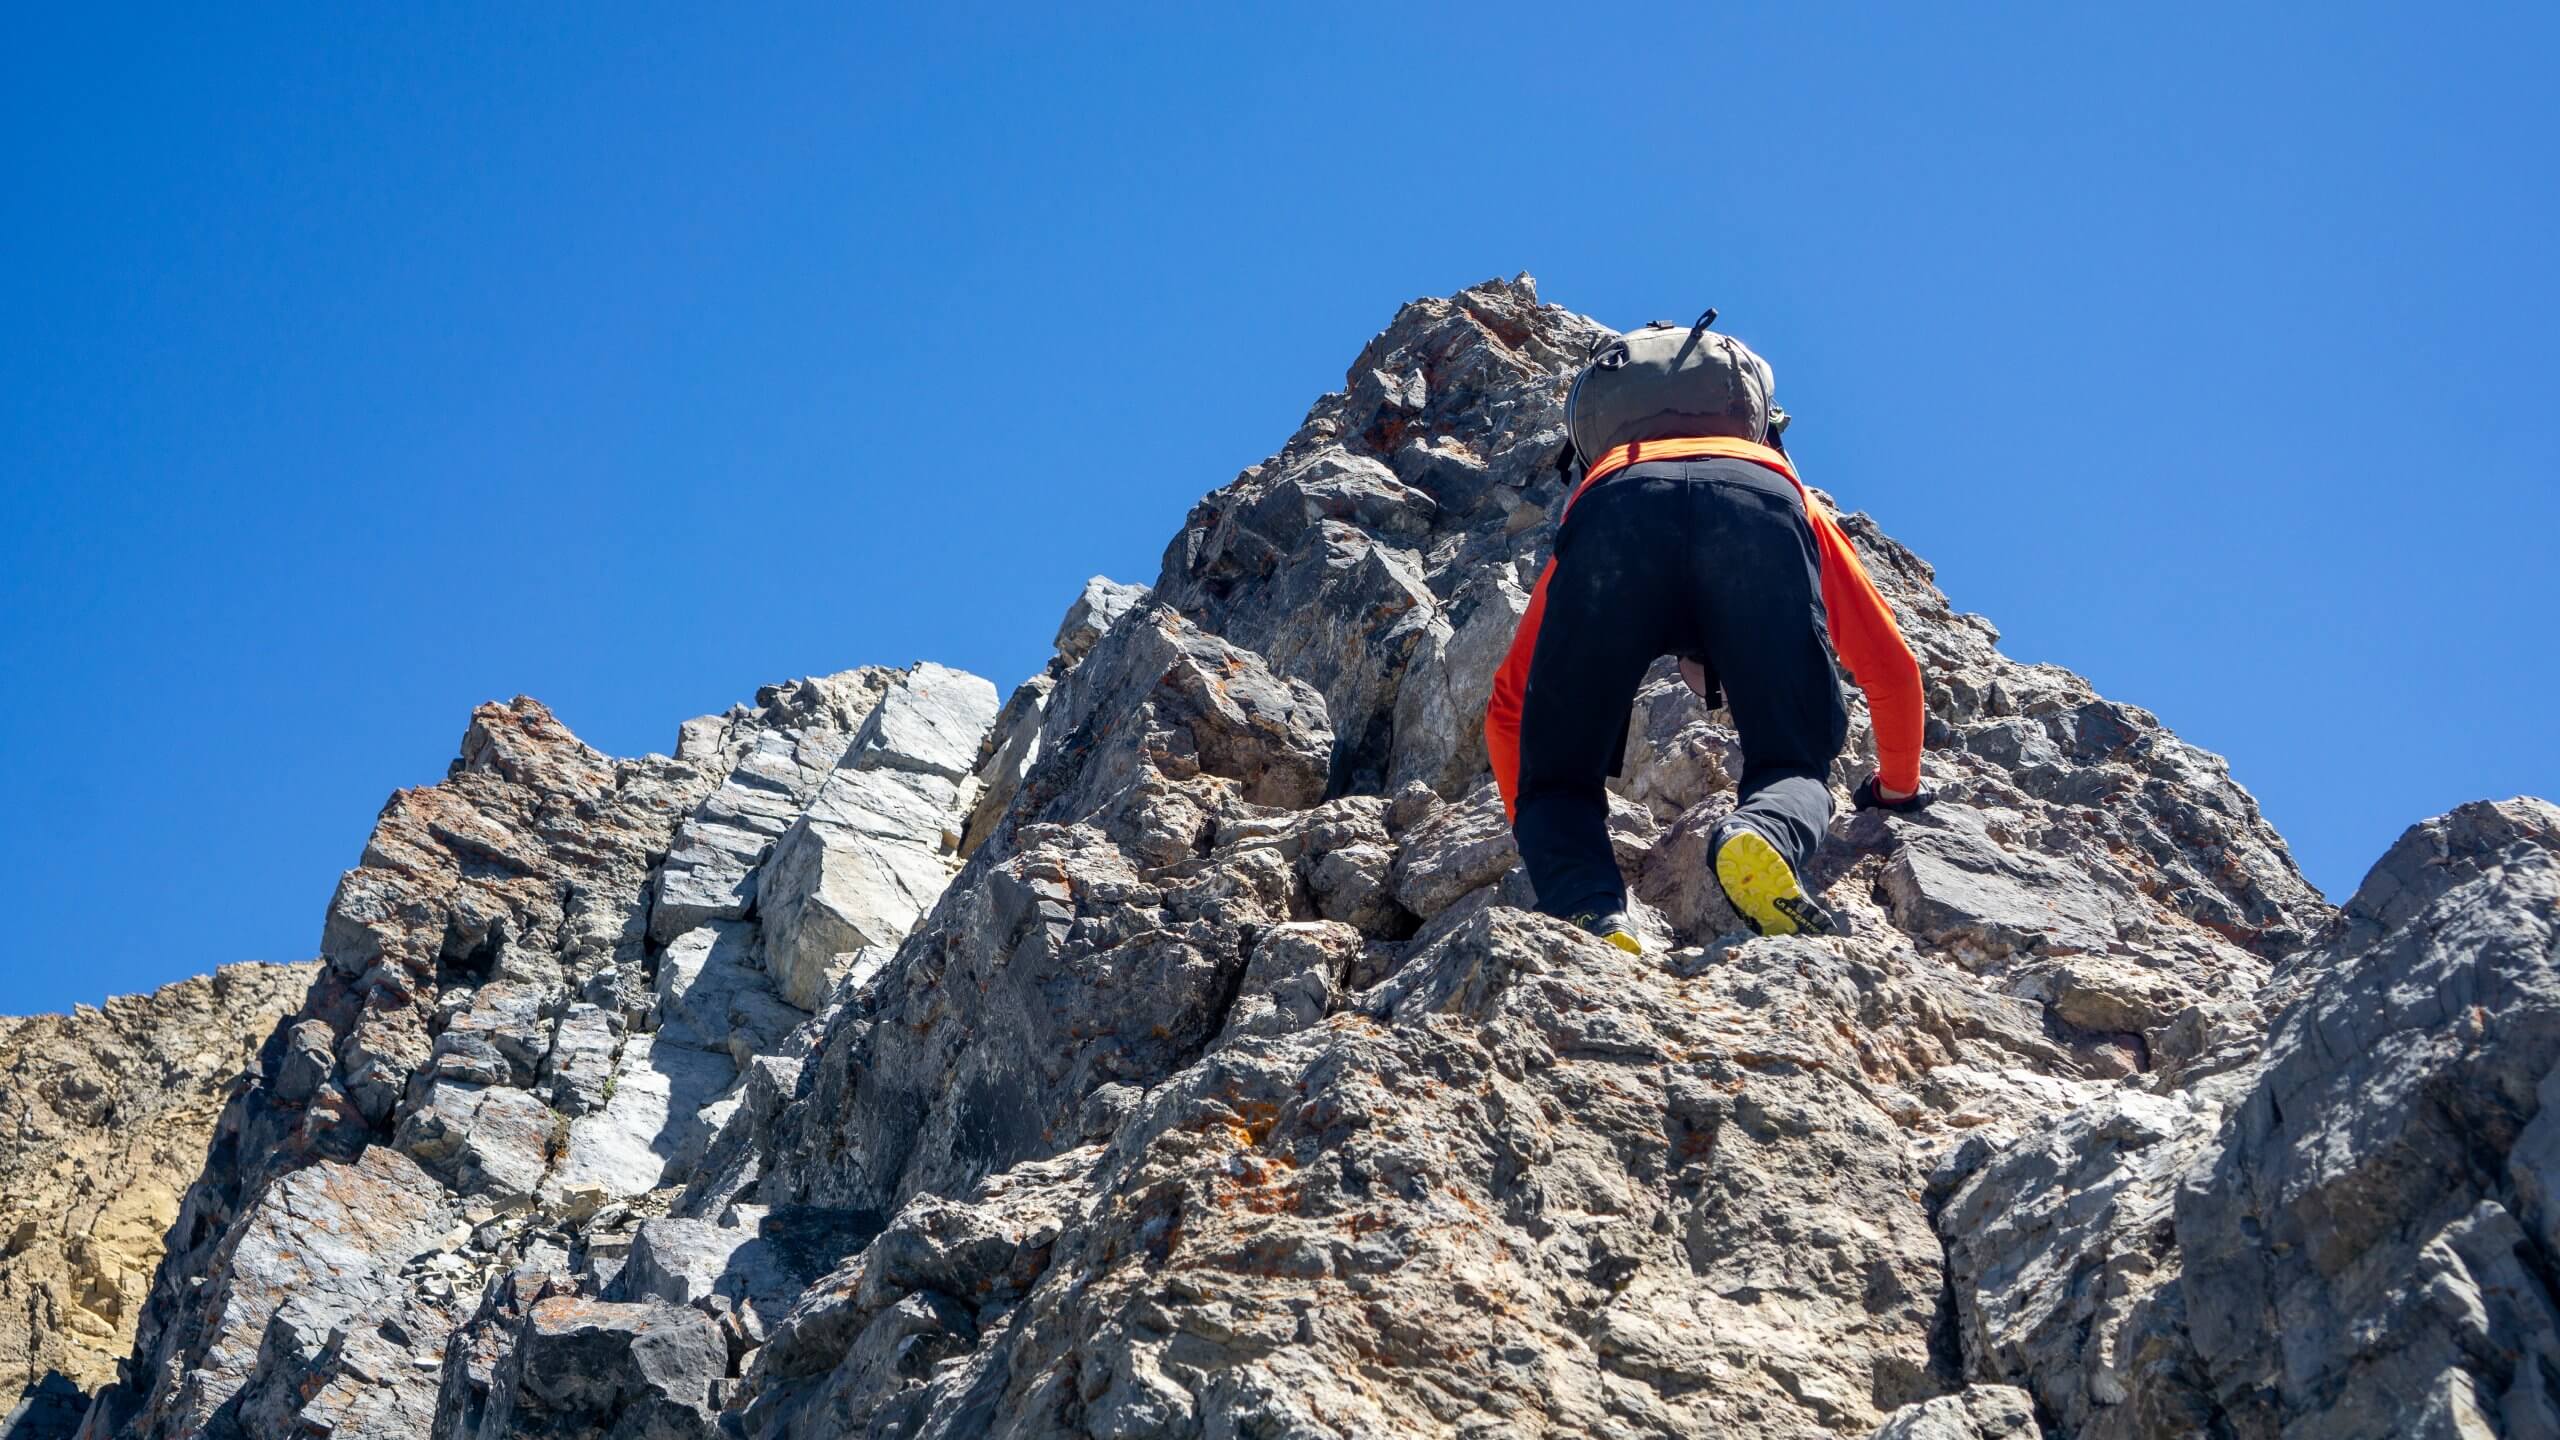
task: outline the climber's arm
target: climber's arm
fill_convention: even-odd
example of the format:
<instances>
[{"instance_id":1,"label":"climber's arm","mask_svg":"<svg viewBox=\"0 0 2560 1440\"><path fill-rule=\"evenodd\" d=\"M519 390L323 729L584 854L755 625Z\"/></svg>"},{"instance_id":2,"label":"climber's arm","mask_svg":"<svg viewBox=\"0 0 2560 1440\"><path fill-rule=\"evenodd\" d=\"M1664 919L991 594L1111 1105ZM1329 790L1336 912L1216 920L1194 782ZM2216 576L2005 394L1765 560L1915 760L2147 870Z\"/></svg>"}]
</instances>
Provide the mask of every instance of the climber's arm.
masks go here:
<instances>
[{"instance_id":1,"label":"climber's arm","mask_svg":"<svg viewBox=\"0 0 2560 1440\"><path fill-rule=\"evenodd\" d=\"M1878 756L1878 783L1887 790L1905 796L1918 790L1925 715L1925 696L1918 662L1901 635L1890 607L1864 568L1847 536L1822 505L1807 498L1819 545L1823 596L1835 649L1867 697Z\"/></svg>"},{"instance_id":2,"label":"climber's arm","mask_svg":"<svg viewBox=\"0 0 2560 1440\"><path fill-rule=\"evenodd\" d=\"M1509 650L1496 673L1486 709L1484 727L1486 746L1507 818L1516 818L1520 763L1519 748L1522 711L1528 675L1542 619L1548 581L1554 567L1551 559L1534 586L1527 608L1518 623Z\"/></svg>"}]
</instances>

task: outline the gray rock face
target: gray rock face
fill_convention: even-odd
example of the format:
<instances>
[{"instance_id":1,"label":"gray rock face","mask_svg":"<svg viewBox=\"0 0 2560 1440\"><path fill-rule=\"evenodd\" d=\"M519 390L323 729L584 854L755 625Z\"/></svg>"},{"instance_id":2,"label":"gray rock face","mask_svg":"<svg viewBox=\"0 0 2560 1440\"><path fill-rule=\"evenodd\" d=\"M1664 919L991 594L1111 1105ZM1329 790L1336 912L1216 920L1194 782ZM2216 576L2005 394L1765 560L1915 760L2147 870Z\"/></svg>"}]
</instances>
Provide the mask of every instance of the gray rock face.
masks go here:
<instances>
[{"instance_id":1,"label":"gray rock face","mask_svg":"<svg viewBox=\"0 0 2560 1440\"><path fill-rule=\"evenodd\" d=\"M729 774L682 825L660 870L651 915L651 936L663 945L707 922L741 920L754 904L756 870L765 851L788 829L844 755L857 731L895 681L895 672L872 668L775 687L759 696L762 713L740 712L689 726L680 756L726 762Z\"/></svg>"},{"instance_id":2,"label":"gray rock face","mask_svg":"<svg viewBox=\"0 0 2560 1440\"><path fill-rule=\"evenodd\" d=\"M1959 1338L1970 1373L2026 1384L2060 1433L2078 1436L2210 1433L2216 1412L2194 1392L2191 1361L2177 1335L2160 1333L2159 1323L2178 1303L2173 1209L2180 1179L2210 1153L2220 1122L2248 1078L2200 1093L2110 1093L2033 1129L1963 1186L1937 1216L1958 1308Z\"/></svg>"},{"instance_id":3,"label":"gray rock face","mask_svg":"<svg viewBox=\"0 0 2560 1440\"><path fill-rule=\"evenodd\" d=\"M532 701L481 708L445 783L396 796L331 906L320 974L216 1126L212 1159L185 1197L123 1381L102 1393L84 1423L90 1435L424 1435L436 1416L448 1340L488 1351L467 1393L484 1396L511 1331L472 1324L483 1286L517 1265L571 1273L573 1249L601 1284L630 1242L600 1217L684 1186L753 1087L739 1083L740 1066L785 1049L808 1015L786 1003L754 914L764 847L804 817L849 749L865 750L953 792L922 843L948 849L962 809L950 771L976 759L970 715L994 709L986 684L939 667L863 672L769 688L754 707L685 725L677 759L610 760L584 747ZM334 1233L325 1285L300 1269L309 1257L278 1235Z\"/></svg>"},{"instance_id":4,"label":"gray rock face","mask_svg":"<svg viewBox=\"0 0 2560 1440\"><path fill-rule=\"evenodd\" d=\"M468 1205L501 1203L539 1176L535 1087L560 1094L552 1033L575 999L594 1006L609 1035L646 995L646 894L654 858L718 775L663 757L614 762L579 743L538 703L481 706L445 783L393 796L355 868L342 879L323 928L323 968L253 1079L225 1107L205 1169L184 1198L122 1382L101 1394L84 1425L88 1434L286 1433L245 1427L252 1412L343 1433L421 1433L435 1390L413 1405L401 1385L374 1385L377 1340L403 1356L391 1370L428 1375L408 1359L420 1345L431 1359L454 1320L395 1306L415 1234ZM315 1321L269 1338L261 1296L281 1297L300 1286L292 1241L258 1242L306 1228L296 1209L326 1202L345 1230L346 1274L367 1276L360 1306L386 1314L396 1335L359 1325L339 1344Z\"/></svg>"},{"instance_id":5,"label":"gray rock face","mask_svg":"<svg viewBox=\"0 0 2560 1440\"><path fill-rule=\"evenodd\" d=\"M1704 866L1741 762L1732 726L1660 666L1639 691L1608 822L1651 953L1635 958L1533 913L1481 748L1482 698L1554 532L1564 389L1600 326L1540 301L1525 277L1407 305L1279 451L1193 507L1150 588L1088 583L1042 671L1001 706L987 684L928 664L796 682L684 727L674 760L599 757L529 702L483 709L450 780L396 797L331 911L327 971L269 1044L188 1200L124 1380L89 1412L91 1436L1365 1437L1370 1435L1944 1437L2545 1433L2556 1122L2546 1122L2553 811L2532 801L2466 810L2414 832L2343 915L2313 894L2225 766L2059 668L2015 664L1863 515L1844 522L1924 659L1934 812L1841 815L1809 875L1846 927L1823 941L1745 936ZM334 1239L290 1254L275 1238L310 1216ZM1868 768L1862 714L1835 796Z\"/></svg>"},{"instance_id":6,"label":"gray rock face","mask_svg":"<svg viewBox=\"0 0 2560 1440\"><path fill-rule=\"evenodd\" d=\"M2468 806L2410 830L2374 870L2318 947L2281 968L2269 993L2278 1006L2261 1053L2230 1054L2187 1089L2156 1100L2121 1097L2051 1120L1969 1180L1941 1215L1974 1372L2027 1384L2070 1435L2260 1434L2299 1437L2556 1434L2550 1376L2560 1323L2549 1263L2560 1052L2560 808L2521 800Z\"/></svg>"},{"instance_id":7,"label":"gray rock face","mask_svg":"<svg viewBox=\"0 0 2560 1440\"><path fill-rule=\"evenodd\" d=\"M1059 627L1049 667L1017 688L998 714L987 743L988 756L975 773L978 792L958 854L964 860L977 851L1005 818L1021 785L1039 757L1039 745L1047 704L1061 677L1076 666L1122 617L1142 608L1150 597L1147 587L1121 584L1097 575L1091 578Z\"/></svg>"},{"instance_id":8,"label":"gray rock face","mask_svg":"<svg viewBox=\"0 0 2560 1440\"><path fill-rule=\"evenodd\" d=\"M2526 801L2467 806L2404 835L2347 905L2334 940L2283 979L2295 992L2270 1031L2265 1074L2233 1117L2220 1158L2178 1196L2177 1233L2186 1264L2187 1327L2213 1394L2240 1429L2312 1437L2381 1434L2376 1416L2418 1433L2560 1433L2560 1321L2550 1267L2560 1222L2552 1207L2560 1061L2560 808Z\"/></svg>"},{"instance_id":9,"label":"gray rock face","mask_svg":"<svg viewBox=\"0 0 2560 1440\"><path fill-rule=\"evenodd\" d=\"M451 1198L416 1162L388 1147L374 1146L351 1164L325 1160L280 1177L225 1239L198 1321L199 1344L184 1370L166 1371L145 1402L145 1416L168 1433L295 1434L313 1427L418 1433L431 1423L437 1387L435 1372L409 1363L410 1342L439 1336L460 1318L412 1295L401 1271L406 1261L429 1246L453 1221Z\"/></svg>"},{"instance_id":10,"label":"gray rock face","mask_svg":"<svg viewBox=\"0 0 2560 1440\"><path fill-rule=\"evenodd\" d=\"M544 1197L564 1204L583 1189L617 1197L635 1196L661 1187L671 1170L680 1179L702 1155L721 1117L709 1111L734 1080L735 1068L726 1055L660 1042L655 1036L627 1036L613 1065L611 1092L599 1110L570 1119L565 1136L554 1142L543 1184Z\"/></svg>"},{"instance_id":11,"label":"gray rock face","mask_svg":"<svg viewBox=\"0 0 2560 1440\"><path fill-rule=\"evenodd\" d=\"M998 709L994 688L981 678L927 663L897 677L872 711L844 758L819 786L806 809L778 841L764 870L762 907L767 959L785 1001L806 1011L822 1005L833 982L863 950L894 946L929 908L952 876L970 805L971 775Z\"/></svg>"},{"instance_id":12,"label":"gray rock face","mask_svg":"<svg viewBox=\"0 0 2560 1440\"><path fill-rule=\"evenodd\" d=\"M971 862L976 881L957 889L899 956L931 958L931 980L905 969L838 1013L766 1164L768 1202L821 1204L885 1215L921 1184L943 1189L1034 1154L1074 1120L1085 1095L1101 1083L1150 1085L1193 1057L1217 1032L1258 930L1289 918L1299 882L1288 859L1259 845L1220 865L1188 865L1224 818L1313 803L1322 792L1323 705L1308 689L1279 682L1255 659L1160 613L1119 627L1065 680L1046 711L1042 767L1027 780L1006 829ZM1143 879L1118 836L1154 866L1192 872Z\"/></svg>"},{"instance_id":13,"label":"gray rock face","mask_svg":"<svg viewBox=\"0 0 2560 1440\"><path fill-rule=\"evenodd\" d=\"M780 998L762 969L756 926L732 921L711 921L677 937L659 954L656 981L657 1040L698 1050L728 1053L734 1065L745 1066L754 1056L778 1051L786 1037L809 1017Z\"/></svg>"}]
</instances>

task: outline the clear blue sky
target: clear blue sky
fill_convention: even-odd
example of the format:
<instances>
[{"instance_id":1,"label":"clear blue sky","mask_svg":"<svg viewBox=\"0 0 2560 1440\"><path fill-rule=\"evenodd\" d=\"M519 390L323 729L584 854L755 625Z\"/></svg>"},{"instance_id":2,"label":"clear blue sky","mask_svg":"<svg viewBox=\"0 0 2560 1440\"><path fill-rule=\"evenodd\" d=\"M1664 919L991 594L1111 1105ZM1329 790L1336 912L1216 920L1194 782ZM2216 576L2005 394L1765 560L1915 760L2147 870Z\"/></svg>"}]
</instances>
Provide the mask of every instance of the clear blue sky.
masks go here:
<instances>
[{"instance_id":1,"label":"clear blue sky","mask_svg":"<svg viewBox=\"0 0 2560 1440\"><path fill-rule=\"evenodd\" d=\"M1807 471L1932 559L1956 603L1995 618L2013 655L2067 664L2233 760L2319 886L2341 895L2405 824L2471 797L2559 791L2551 597L2558 502L2552 6L1802 6L1168 8L1098 24L1081 8L617 6L16 7L0 44L0 915L0 1014L61 1007L237 960L313 954L327 897L391 788L438 779L475 701L530 692L609 752L670 748L677 724L787 676L931 656L1012 684L1040 664L1056 616L1089 572L1145 581L1189 502L1276 446L1402 300L1528 269L1549 298L1623 326L1712 305L1776 363Z\"/></svg>"}]
</instances>

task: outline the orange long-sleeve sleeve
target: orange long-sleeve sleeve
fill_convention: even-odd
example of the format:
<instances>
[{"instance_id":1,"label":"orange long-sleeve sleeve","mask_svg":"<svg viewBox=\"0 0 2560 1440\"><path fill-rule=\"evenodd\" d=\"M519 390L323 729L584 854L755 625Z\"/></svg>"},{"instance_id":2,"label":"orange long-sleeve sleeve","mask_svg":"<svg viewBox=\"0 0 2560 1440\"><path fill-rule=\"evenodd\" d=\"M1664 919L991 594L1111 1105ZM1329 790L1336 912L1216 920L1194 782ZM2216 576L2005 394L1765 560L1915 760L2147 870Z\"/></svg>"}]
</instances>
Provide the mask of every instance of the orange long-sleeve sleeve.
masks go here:
<instances>
[{"instance_id":1,"label":"orange long-sleeve sleeve","mask_svg":"<svg viewBox=\"0 0 2560 1440\"><path fill-rule=\"evenodd\" d=\"M1496 673L1486 709L1484 727L1487 750L1507 818L1516 818L1521 718L1527 680L1544 609L1547 586L1555 565L1551 557L1537 580L1504 659Z\"/></svg>"},{"instance_id":2,"label":"orange long-sleeve sleeve","mask_svg":"<svg viewBox=\"0 0 2560 1440\"><path fill-rule=\"evenodd\" d=\"M1824 506L1808 492L1803 496L1818 539L1821 586L1834 648L1868 700L1878 759L1878 780L1883 786L1902 793L1918 790L1925 721L1925 696L1920 669L1887 603L1864 568L1846 534Z\"/></svg>"}]
</instances>

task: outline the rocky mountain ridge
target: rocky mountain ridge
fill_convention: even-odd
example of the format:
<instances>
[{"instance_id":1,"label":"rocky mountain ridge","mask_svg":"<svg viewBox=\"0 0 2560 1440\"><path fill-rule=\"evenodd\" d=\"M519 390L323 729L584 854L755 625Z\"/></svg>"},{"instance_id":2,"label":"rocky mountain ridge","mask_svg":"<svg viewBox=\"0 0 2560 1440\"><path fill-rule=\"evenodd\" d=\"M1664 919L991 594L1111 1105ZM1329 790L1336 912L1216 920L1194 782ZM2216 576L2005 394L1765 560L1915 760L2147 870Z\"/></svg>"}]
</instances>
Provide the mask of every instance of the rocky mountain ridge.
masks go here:
<instances>
[{"instance_id":1,"label":"rocky mountain ridge","mask_svg":"<svg viewBox=\"0 0 2560 1440\"><path fill-rule=\"evenodd\" d=\"M481 707L447 781L396 795L328 910L321 971L228 1106L178 1216L127 1362L78 1427L84 1437L1813 1435L2490 1435L2559 1431L2549 1123L2560 812L2538 800L2469 807L2411 830L2343 911L2313 893L2225 765L2059 667L2016 664L1865 516L1844 522L1919 653L1930 687L1927 815L1843 814L1811 877L1848 924L1839 938L1749 938L1705 874L1705 837L1731 804L1735 737L1664 668L1640 693L1611 822L1653 952L1634 958L1528 911L1476 720L1565 494L1554 455L1565 387L1601 327L1539 299L1526 277L1406 305L1283 446L1190 511L1150 588L1092 583L1069 611L1048 669L1000 704L987 682L928 664L795 681L682 728L674 756L602 757L531 700ZM1842 799L1868 766L1863 717L1833 781Z\"/></svg>"}]
</instances>

